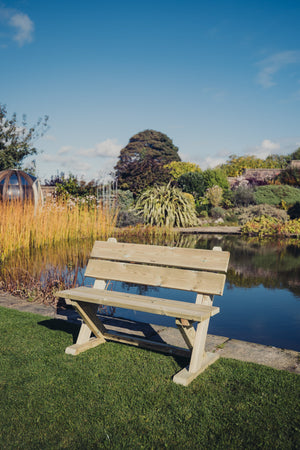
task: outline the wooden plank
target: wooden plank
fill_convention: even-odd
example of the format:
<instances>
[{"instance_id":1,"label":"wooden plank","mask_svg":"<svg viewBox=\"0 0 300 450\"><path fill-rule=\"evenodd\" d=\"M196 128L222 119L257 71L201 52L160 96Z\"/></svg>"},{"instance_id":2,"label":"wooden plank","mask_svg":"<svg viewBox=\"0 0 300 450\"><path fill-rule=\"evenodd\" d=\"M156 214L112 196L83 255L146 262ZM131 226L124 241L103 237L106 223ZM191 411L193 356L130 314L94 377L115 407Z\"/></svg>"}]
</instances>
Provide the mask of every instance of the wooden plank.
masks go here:
<instances>
[{"instance_id":1,"label":"wooden plank","mask_svg":"<svg viewBox=\"0 0 300 450\"><path fill-rule=\"evenodd\" d=\"M103 336L106 331L106 329L103 324L97 316L96 313L98 308L97 305L90 302L87 303L83 301L79 303L72 301L72 305L77 311L84 321L86 325L87 325L97 338L102 339L102 342L106 342L105 341Z\"/></svg>"},{"instance_id":2,"label":"wooden plank","mask_svg":"<svg viewBox=\"0 0 300 450\"><path fill-rule=\"evenodd\" d=\"M104 335L106 340L118 341L116 342L132 345L138 347L146 348L154 351L158 351L166 353L172 355L176 355L185 357L189 357L191 353L189 349L182 348L161 342L152 341L148 339L139 337L126 335L121 333L109 331Z\"/></svg>"},{"instance_id":3,"label":"wooden plank","mask_svg":"<svg viewBox=\"0 0 300 450\"><path fill-rule=\"evenodd\" d=\"M85 275L94 278L107 279L125 282L161 287L184 290L209 294L222 295L224 288L226 276L224 274L208 272L201 272L192 270L136 264L90 259L86 269ZM212 252L218 254L220 252Z\"/></svg>"},{"instance_id":4,"label":"wooden plank","mask_svg":"<svg viewBox=\"0 0 300 450\"><path fill-rule=\"evenodd\" d=\"M189 349L193 349L194 344L195 340L195 330L192 324L192 322L188 321L185 320L187 319L176 319L176 324L185 342Z\"/></svg>"},{"instance_id":5,"label":"wooden plank","mask_svg":"<svg viewBox=\"0 0 300 450\"><path fill-rule=\"evenodd\" d=\"M58 291L57 296L72 300L72 303L80 305L82 302L86 302L135 310L173 317L197 321L205 320L219 312L219 308L205 305L198 305L191 303L173 300L164 299L112 291L103 290L85 287L80 287L59 292ZM87 322L89 326L91 325Z\"/></svg>"},{"instance_id":6,"label":"wooden plank","mask_svg":"<svg viewBox=\"0 0 300 450\"><path fill-rule=\"evenodd\" d=\"M201 270L217 272L227 272L230 254L228 251L218 252L214 252L210 250L170 247L151 245L118 243L103 241L96 241L91 253L91 258L99 258L109 260L150 264Z\"/></svg>"},{"instance_id":7,"label":"wooden plank","mask_svg":"<svg viewBox=\"0 0 300 450\"><path fill-rule=\"evenodd\" d=\"M81 353L97 346L104 343L103 339L92 337L94 338L91 338L87 341L81 344L77 343L67 347L65 350L65 353L71 355L76 356Z\"/></svg>"},{"instance_id":8,"label":"wooden plank","mask_svg":"<svg viewBox=\"0 0 300 450\"><path fill-rule=\"evenodd\" d=\"M189 370L192 372L197 372L200 367L202 367L203 361L205 357L205 347L209 322L210 318L209 318L197 324L194 343L193 349L190 362ZM196 304L203 306L212 306L213 300L213 296L202 295L198 295L196 299Z\"/></svg>"},{"instance_id":9,"label":"wooden plank","mask_svg":"<svg viewBox=\"0 0 300 450\"><path fill-rule=\"evenodd\" d=\"M190 371L190 367L189 366L183 369L179 372L173 376L173 381L177 384L184 385L182 386L187 386L200 374L209 366L215 362L219 357L220 355L216 353L212 353L208 352L203 359L202 362L201 366L199 367L197 371L193 372Z\"/></svg>"}]
</instances>

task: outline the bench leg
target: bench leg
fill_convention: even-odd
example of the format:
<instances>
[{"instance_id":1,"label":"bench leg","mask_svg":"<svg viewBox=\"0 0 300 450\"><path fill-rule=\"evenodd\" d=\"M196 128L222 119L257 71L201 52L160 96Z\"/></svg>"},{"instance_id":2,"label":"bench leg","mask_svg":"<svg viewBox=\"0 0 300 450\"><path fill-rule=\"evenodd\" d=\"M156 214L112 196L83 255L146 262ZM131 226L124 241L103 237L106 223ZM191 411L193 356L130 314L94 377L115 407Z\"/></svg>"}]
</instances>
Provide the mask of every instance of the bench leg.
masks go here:
<instances>
[{"instance_id":1,"label":"bench leg","mask_svg":"<svg viewBox=\"0 0 300 450\"><path fill-rule=\"evenodd\" d=\"M83 322L80 329L76 343L66 348L65 352L74 356L84 351L106 342L104 335L107 331L103 324L100 320L96 315L98 309L98 305L89 303L79 302L72 301L71 303L83 319ZM91 338L92 333L96 336Z\"/></svg>"},{"instance_id":2,"label":"bench leg","mask_svg":"<svg viewBox=\"0 0 300 450\"><path fill-rule=\"evenodd\" d=\"M209 325L209 319L207 319L202 322L197 324L196 332L195 333L193 347L189 366L183 369L174 376L173 380L176 384L180 384L185 386L189 385L192 381L210 365L214 362L219 358L219 354L215 353L205 353L205 347L208 327ZM197 298L196 303L200 303L210 305L212 305L213 301L213 297L207 296L198 295Z\"/></svg>"},{"instance_id":3,"label":"bench leg","mask_svg":"<svg viewBox=\"0 0 300 450\"><path fill-rule=\"evenodd\" d=\"M176 324L188 348L191 350L193 349L195 340L195 330L193 326L193 322L185 319L176 319Z\"/></svg>"}]
</instances>

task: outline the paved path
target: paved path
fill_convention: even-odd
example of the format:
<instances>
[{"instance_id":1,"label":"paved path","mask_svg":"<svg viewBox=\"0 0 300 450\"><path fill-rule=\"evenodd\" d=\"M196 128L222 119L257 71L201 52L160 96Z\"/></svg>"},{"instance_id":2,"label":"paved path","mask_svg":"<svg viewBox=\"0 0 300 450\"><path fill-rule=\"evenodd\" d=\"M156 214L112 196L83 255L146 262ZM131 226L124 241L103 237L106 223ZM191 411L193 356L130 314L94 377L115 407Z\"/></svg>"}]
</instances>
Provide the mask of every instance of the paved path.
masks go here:
<instances>
[{"instance_id":1,"label":"paved path","mask_svg":"<svg viewBox=\"0 0 300 450\"><path fill-rule=\"evenodd\" d=\"M219 352L222 357L257 363L283 370L295 373L300 374L300 353L292 350L286 350L277 348L228 338L222 336L208 335L206 350ZM119 331L123 331L160 341L162 340L170 344L178 346L186 347L179 331L175 328L146 324L129 320L102 316L108 329ZM72 309L61 309L57 310L52 307L41 304L28 302L17 297L12 296L0 290L0 306L50 317L80 323L80 319L76 312Z\"/></svg>"}]
</instances>

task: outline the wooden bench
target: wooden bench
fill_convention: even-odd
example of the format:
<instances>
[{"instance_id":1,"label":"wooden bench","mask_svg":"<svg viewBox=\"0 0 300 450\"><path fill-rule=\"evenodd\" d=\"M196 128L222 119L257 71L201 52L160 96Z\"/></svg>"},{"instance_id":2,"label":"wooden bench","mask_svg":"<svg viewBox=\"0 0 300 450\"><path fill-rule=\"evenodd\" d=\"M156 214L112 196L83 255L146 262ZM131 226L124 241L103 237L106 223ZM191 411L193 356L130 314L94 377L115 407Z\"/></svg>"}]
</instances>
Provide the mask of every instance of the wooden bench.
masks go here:
<instances>
[{"instance_id":1,"label":"wooden bench","mask_svg":"<svg viewBox=\"0 0 300 450\"><path fill-rule=\"evenodd\" d=\"M63 291L57 292L56 296L65 298L67 303L75 308L81 316L83 320L76 343L66 348L66 353L74 355L103 343L107 340L112 340L174 354L184 355L190 358L189 366L182 370L173 377L174 382L186 386L198 375L218 358L218 353L205 353L205 344L210 317L218 313L220 308L212 306L214 295L222 295L224 287L230 253L221 251L219 247L212 250L207 250L183 248L173 248L160 246L118 243L114 238L107 241L95 241L85 273L85 277L91 277L95 279L93 287L79 287ZM174 317L181 333L187 345L188 349L171 346L165 343L150 341L144 338L125 335L117 332L108 331L97 315L99 305L105 305L152 313ZM108 289L109 280L195 292L195 303L113 291Z\"/></svg>"}]
</instances>

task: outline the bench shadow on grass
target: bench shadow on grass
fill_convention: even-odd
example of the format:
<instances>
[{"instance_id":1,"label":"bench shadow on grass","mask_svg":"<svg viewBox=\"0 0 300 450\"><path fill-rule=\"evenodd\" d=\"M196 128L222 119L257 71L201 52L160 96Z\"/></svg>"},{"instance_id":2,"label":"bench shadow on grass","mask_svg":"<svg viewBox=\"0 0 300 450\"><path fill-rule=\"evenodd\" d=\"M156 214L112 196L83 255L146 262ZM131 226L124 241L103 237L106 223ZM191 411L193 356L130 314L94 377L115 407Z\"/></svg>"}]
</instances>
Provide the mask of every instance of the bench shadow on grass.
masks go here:
<instances>
[{"instance_id":1,"label":"bench shadow on grass","mask_svg":"<svg viewBox=\"0 0 300 450\"><path fill-rule=\"evenodd\" d=\"M136 322L126 319L120 319L101 315L101 319L108 328L108 330L122 332L123 336L136 337L141 337L153 342L162 343L166 343L157 332L153 328L150 324L140 322ZM54 319L49 319L38 322L38 325L45 327L51 330L62 331L71 335L73 339L73 343L75 343L77 339L81 323L79 320L73 321L65 320L53 318ZM165 354L168 356L172 356L178 365L183 369L187 364L187 358L174 354ZM147 351L164 354L164 352L153 349L147 349ZM125 343L116 345L130 345Z\"/></svg>"},{"instance_id":2,"label":"bench shadow on grass","mask_svg":"<svg viewBox=\"0 0 300 450\"><path fill-rule=\"evenodd\" d=\"M38 322L38 325L43 326L49 329L49 330L62 331L72 335L73 339L73 343L75 343L78 335L79 329L79 324L78 324L64 320L53 318L55 319L48 319Z\"/></svg>"}]
</instances>

